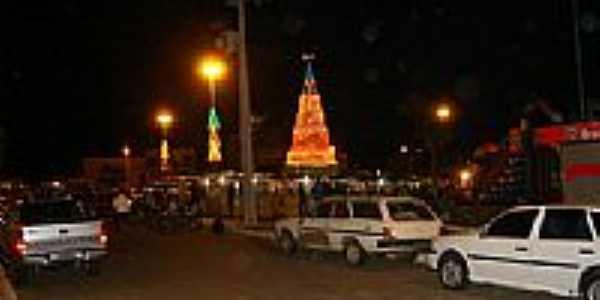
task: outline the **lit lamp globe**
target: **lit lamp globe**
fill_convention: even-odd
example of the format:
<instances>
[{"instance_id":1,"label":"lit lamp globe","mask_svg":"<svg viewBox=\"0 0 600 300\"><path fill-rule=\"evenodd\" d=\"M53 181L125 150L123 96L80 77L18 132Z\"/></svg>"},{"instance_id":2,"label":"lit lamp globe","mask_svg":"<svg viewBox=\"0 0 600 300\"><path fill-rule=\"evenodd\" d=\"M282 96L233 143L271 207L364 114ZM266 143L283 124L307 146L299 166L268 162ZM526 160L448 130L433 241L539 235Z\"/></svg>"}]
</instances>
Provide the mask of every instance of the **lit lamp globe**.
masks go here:
<instances>
[{"instance_id":1,"label":"lit lamp globe","mask_svg":"<svg viewBox=\"0 0 600 300\"><path fill-rule=\"evenodd\" d=\"M441 122L445 122L449 120L452 114L450 106L447 104L440 104L436 109L436 115L437 119Z\"/></svg>"},{"instance_id":2,"label":"lit lamp globe","mask_svg":"<svg viewBox=\"0 0 600 300\"><path fill-rule=\"evenodd\" d=\"M122 149L122 153L125 158L128 158L130 156L131 152L131 150L128 145L125 145Z\"/></svg>"},{"instance_id":3,"label":"lit lamp globe","mask_svg":"<svg viewBox=\"0 0 600 300\"><path fill-rule=\"evenodd\" d=\"M199 73L206 78L211 81L217 80L223 77L226 69L225 62L222 60L215 57L209 57L204 59L201 64L199 69Z\"/></svg>"},{"instance_id":4,"label":"lit lamp globe","mask_svg":"<svg viewBox=\"0 0 600 300\"><path fill-rule=\"evenodd\" d=\"M462 170L459 175L461 181L466 182L472 179L472 173L468 170L464 169L466 170Z\"/></svg>"},{"instance_id":5,"label":"lit lamp globe","mask_svg":"<svg viewBox=\"0 0 600 300\"><path fill-rule=\"evenodd\" d=\"M161 113L157 116L156 120L157 122L162 128L166 128L170 126L173 122L173 117L171 114L167 113Z\"/></svg>"}]
</instances>

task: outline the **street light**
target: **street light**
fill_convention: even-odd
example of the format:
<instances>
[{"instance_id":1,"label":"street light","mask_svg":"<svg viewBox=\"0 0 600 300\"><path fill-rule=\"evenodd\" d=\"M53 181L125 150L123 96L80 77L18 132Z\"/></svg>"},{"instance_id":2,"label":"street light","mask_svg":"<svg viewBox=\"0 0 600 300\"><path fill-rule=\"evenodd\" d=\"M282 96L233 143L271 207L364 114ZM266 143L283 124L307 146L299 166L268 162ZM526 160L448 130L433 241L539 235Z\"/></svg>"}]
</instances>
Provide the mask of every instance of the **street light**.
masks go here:
<instances>
[{"instance_id":1,"label":"street light","mask_svg":"<svg viewBox=\"0 0 600 300\"><path fill-rule=\"evenodd\" d=\"M221 59L212 56L210 57L206 57L202 62L199 68L199 72L208 80L211 100L211 106L209 111L208 124L208 129L209 133L208 138L208 162L219 162L222 160L221 149L221 140L218 133L221 126L216 109L216 81L222 78L226 70L225 62Z\"/></svg>"},{"instance_id":2,"label":"street light","mask_svg":"<svg viewBox=\"0 0 600 300\"><path fill-rule=\"evenodd\" d=\"M162 112L157 115L156 119L160 127L164 130L168 130L171 125L172 125L173 121L173 117L170 113L166 112Z\"/></svg>"},{"instance_id":3,"label":"street light","mask_svg":"<svg viewBox=\"0 0 600 300\"><path fill-rule=\"evenodd\" d=\"M436 116L439 122L444 123L450 120L450 118L452 114L450 106L448 104L442 103L437 106L436 111Z\"/></svg>"},{"instance_id":4,"label":"street light","mask_svg":"<svg viewBox=\"0 0 600 300\"><path fill-rule=\"evenodd\" d=\"M125 186L129 192L130 182L130 166L129 159L131 152L131 150L127 144L126 143L122 149L122 153L124 157L124 168Z\"/></svg>"},{"instance_id":5,"label":"street light","mask_svg":"<svg viewBox=\"0 0 600 300\"><path fill-rule=\"evenodd\" d=\"M160 147L160 162L161 160L160 169L162 173L168 170L169 151L168 144L168 131L172 125L174 121L173 115L168 112L164 111L157 114L156 120L162 132L162 139Z\"/></svg>"},{"instance_id":6,"label":"street light","mask_svg":"<svg viewBox=\"0 0 600 300\"><path fill-rule=\"evenodd\" d=\"M128 145L126 144L122 149L122 153L125 158L128 158L130 156L131 152L131 151Z\"/></svg>"},{"instance_id":7,"label":"street light","mask_svg":"<svg viewBox=\"0 0 600 300\"><path fill-rule=\"evenodd\" d=\"M432 180L433 196L435 202L438 199L439 173L437 146L438 142L432 135L431 140L431 170ZM439 124L444 124L450 121L453 114L450 105L444 102L443 102L436 105L435 110L435 118Z\"/></svg>"},{"instance_id":8,"label":"street light","mask_svg":"<svg viewBox=\"0 0 600 300\"><path fill-rule=\"evenodd\" d=\"M221 79L224 75L226 70L226 66L224 61L217 57L210 56L205 58L202 62L200 66L200 71L202 75L211 81Z\"/></svg>"},{"instance_id":9,"label":"street light","mask_svg":"<svg viewBox=\"0 0 600 300\"><path fill-rule=\"evenodd\" d=\"M239 132L241 148L241 165L243 174L242 187L242 198L244 202L244 223L247 225L256 225L258 222L258 218L256 200L254 188L252 181L254 170L254 163L252 141L251 118L251 105L249 87L246 47L246 15L245 0L238 0L238 19L239 41L239 52L238 50L240 68L239 73Z\"/></svg>"},{"instance_id":10,"label":"street light","mask_svg":"<svg viewBox=\"0 0 600 300\"><path fill-rule=\"evenodd\" d=\"M467 188L470 184L473 177L473 173L468 169L464 169L460 171L459 175L460 183L460 187L463 188Z\"/></svg>"}]
</instances>

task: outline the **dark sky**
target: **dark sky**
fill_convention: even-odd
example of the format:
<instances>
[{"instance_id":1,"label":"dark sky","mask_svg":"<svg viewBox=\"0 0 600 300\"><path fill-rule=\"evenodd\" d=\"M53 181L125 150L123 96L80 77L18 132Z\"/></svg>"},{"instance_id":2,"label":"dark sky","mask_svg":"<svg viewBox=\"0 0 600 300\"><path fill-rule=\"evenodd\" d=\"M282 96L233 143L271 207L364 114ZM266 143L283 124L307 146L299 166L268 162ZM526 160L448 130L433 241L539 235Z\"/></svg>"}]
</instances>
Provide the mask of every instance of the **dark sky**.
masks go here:
<instances>
[{"instance_id":1,"label":"dark sky","mask_svg":"<svg viewBox=\"0 0 600 300\"><path fill-rule=\"evenodd\" d=\"M347 152L352 163L367 167L381 167L400 144L412 142L413 126L424 118L426 110L434 100L445 96L454 101L460 113L455 126L458 138L471 146L485 140L497 140L517 120L524 105L534 99L544 99L569 120L575 118L578 107L576 97L571 0L501 1L446 1L436 0L390 1L313 1L254 0L248 10L250 69L254 112L263 119L259 133L275 149L284 149L290 142L292 125L303 74L302 52L311 51L316 54L315 71L324 103L333 141L339 149ZM120 147L127 142L139 151L155 145L158 133L153 124L153 115L159 107L168 107L177 114L176 143L204 149L207 95L206 83L194 76L194 64L200 55L213 48L214 40L223 30L236 28L236 10L222 0L142 1L74 1L74 0L2 2L2 41L0 45L0 125L6 132L5 170L26 174L44 174L77 168L80 157L118 155ZM589 94L598 97L597 83L600 66L600 21L592 22L600 13L593 0L580 0L581 12L588 26L582 29L587 86ZM226 140L236 141L236 78L233 69L227 79L219 84L218 104L224 118Z\"/></svg>"}]
</instances>

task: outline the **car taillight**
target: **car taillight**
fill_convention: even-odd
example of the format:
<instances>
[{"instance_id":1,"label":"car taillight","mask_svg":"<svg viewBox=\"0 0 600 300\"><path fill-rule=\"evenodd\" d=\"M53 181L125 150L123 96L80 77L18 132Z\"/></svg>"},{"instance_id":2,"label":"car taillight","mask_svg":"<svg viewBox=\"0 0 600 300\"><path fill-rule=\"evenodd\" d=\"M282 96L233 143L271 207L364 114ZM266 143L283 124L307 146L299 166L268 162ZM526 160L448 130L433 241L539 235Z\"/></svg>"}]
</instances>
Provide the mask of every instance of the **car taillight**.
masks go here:
<instances>
[{"instance_id":1,"label":"car taillight","mask_svg":"<svg viewBox=\"0 0 600 300\"><path fill-rule=\"evenodd\" d=\"M17 241L15 244L15 249L19 255L23 255L27 249L28 248L27 244L23 241L21 240L17 240Z\"/></svg>"},{"instance_id":2,"label":"car taillight","mask_svg":"<svg viewBox=\"0 0 600 300\"><path fill-rule=\"evenodd\" d=\"M28 247L27 243L24 241L23 236L23 230L22 226L17 226L16 231L16 235L14 243L14 249L16 253L16 254L20 256L24 254Z\"/></svg>"},{"instance_id":3,"label":"car taillight","mask_svg":"<svg viewBox=\"0 0 600 300\"><path fill-rule=\"evenodd\" d=\"M393 232L391 228L387 227L383 227L383 234L385 238L393 238Z\"/></svg>"},{"instance_id":4,"label":"car taillight","mask_svg":"<svg viewBox=\"0 0 600 300\"><path fill-rule=\"evenodd\" d=\"M105 222L101 222L99 235L98 236L98 240L100 244L106 245L108 242L108 236L106 228L106 224Z\"/></svg>"}]
</instances>

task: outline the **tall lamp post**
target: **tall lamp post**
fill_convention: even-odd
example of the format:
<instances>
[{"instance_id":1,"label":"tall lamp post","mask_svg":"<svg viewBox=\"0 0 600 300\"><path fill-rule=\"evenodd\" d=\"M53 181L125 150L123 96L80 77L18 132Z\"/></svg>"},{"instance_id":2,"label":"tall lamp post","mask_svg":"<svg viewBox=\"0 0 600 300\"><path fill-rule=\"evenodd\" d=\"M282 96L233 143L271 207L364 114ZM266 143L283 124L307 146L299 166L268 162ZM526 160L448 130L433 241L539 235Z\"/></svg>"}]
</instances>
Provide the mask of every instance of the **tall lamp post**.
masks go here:
<instances>
[{"instance_id":1,"label":"tall lamp post","mask_svg":"<svg viewBox=\"0 0 600 300\"><path fill-rule=\"evenodd\" d=\"M156 120L161 130L162 135L160 147L160 172L166 172L169 168L169 156L168 135L168 131L171 127L173 123L173 116L168 112L162 112L157 115Z\"/></svg>"},{"instance_id":2,"label":"tall lamp post","mask_svg":"<svg viewBox=\"0 0 600 300\"><path fill-rule=\"evenodd\" d=\"M244 223L247 225L254 225L258 224L257 208L252 180L254 169L251 129L251 107L249 91L248 74L246 51L246 23L245 0L238 0L239 51L238 52L240 65L239 84L239 131L241 146L241 166L243 175L242 186L242 197L244 204Z\"/></svg>"},{"instance_id":3,"label":"tall lamp post","mask_svg":"<svg viewBox=\"0 0 600 300\"><path fill-rule=\"evenodd\" d=\"M434 202L438 200L439 180L439 166L438 157L437 142L435 137L431 137L431 170L432 178L433 198ZM435 108L435 117L434 115L435 122L439 124L440 126L448 123L452 116L452 111L450 106L446 103L439 103Z\"/></svg>"},{"instance_id":4,"label":"tall lamp post","mask_svg":"<svg viewBox=\"0 0 600 300\"><path fill-rule=\"evenodd\" d=\"M220 79L224 75L226 68L224 61L215 57L207 57L202 62L200 70L201 74L208 80L210 97L211 99L211 105L209 110L208 125L209 136L208 137L208 162L222 162L221 145L221 140L218 132L221 126L216 109L216 81Z\"/></svg>"},{"instance_id":5,"label":"tall lamp post","mask_svg":"<svg viewBox=\"0 0 600 300\"><path fill-rule=\"evenodd\" d=\"M123 155L124 161L124 171L125 183L125 187L129 192L130 184L130 163L129 159L131 152L131 150L127 144L121 149Z\"/></svg>"}]
</instances>

